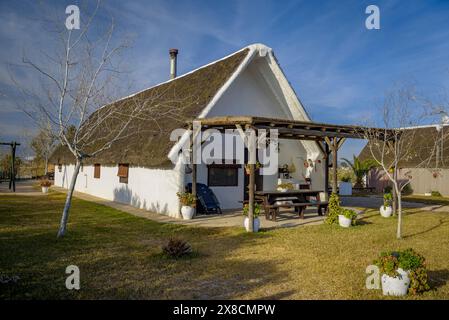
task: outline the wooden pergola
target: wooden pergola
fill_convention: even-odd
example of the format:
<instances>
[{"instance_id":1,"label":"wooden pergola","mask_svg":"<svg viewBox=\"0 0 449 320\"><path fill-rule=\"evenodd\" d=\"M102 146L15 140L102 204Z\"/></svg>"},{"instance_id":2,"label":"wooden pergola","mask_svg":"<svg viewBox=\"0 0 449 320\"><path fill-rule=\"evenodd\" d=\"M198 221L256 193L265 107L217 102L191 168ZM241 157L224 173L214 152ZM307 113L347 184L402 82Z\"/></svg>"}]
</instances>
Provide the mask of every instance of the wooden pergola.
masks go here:
<instances>
[{"instance_id":1,"label":"wooden pergola","mask_svg":"<svg viewBox=\"0 0 449 320\"><path fill-rule=\"evenodd\" d=\"M277 129L278 133L278 139L301 140L315 141L318 147L324 153L325 167L325 186L327 192L329 181L329 159L332 154L332 192L337 193L337 158L338 151L347 138L358 139L364 139L364 133L368 129L373 130L377 130L382 134L388 134L387 130L349 125L336 125L323 123L299 121L294 120L248 116L226 116L191 120L188 124L190 130L194 127L192 122L196 122L195 128L197 132L192 132L193 138L191 141L192 145L191 151L193 155L196 151L194 141L198 135L198 131L203 131L209 129L215 129L222 131L229 129L254 129L257 135L258 130L264 130ZM254 208L255 190L255 147L249 147L248 150L249 167L250 171L249 178L249 212L250 228L252 231L252 225ZM192 193L196 198L196 193L197 171L196 164L192 164Z\"/></svg>"}]
</instances>

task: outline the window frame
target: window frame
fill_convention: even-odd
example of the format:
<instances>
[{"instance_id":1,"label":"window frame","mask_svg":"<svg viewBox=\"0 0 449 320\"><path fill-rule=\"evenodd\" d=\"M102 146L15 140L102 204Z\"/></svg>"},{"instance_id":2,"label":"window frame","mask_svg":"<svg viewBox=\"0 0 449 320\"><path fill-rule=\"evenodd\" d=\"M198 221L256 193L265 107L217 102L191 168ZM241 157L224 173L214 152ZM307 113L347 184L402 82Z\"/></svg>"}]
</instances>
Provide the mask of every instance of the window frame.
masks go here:
<instances>
[{"instance_id":1,"label":"window frame","mask_svg":"<svg viewBox=\"0 0 449 320\"><path fill-rule=\"evenodd\" d=\"M95 165L94 163L94 176L93 174L94 179L100 179L101 177L101 164L96 163ZM98 173L98 175L96 174ZM98 172L97 171L98 169Z\"/></svg>"},{"instance_id":2,"label":"window frame","mask_svg":"<svg viewBox=\"0 0 449 320\"><path fill-rule=\"evenodd\" d=\"M119 163L118 166L118 170L117 175L119 178L119 182L122 183L126 184L128 183L129 171L129 164L127 163ZM121 168L125 168L126 168L126 176L125 174L121 174Z\"/></svg>"},{"instance_id":3,"label":"window frame","mask_svg":"<svg viewBox=\"0 0 449 320\"><path fill-rule=\"evenodd\" d=\"M242 166L238 164L210 164L208 165L207 166L207 185L211 187L238 187L239 185L239 170ZM234 184L211 184L211 168L214 169L234 169L235 171L235 177L233 183Z\"/></svg>"}]
</instances>

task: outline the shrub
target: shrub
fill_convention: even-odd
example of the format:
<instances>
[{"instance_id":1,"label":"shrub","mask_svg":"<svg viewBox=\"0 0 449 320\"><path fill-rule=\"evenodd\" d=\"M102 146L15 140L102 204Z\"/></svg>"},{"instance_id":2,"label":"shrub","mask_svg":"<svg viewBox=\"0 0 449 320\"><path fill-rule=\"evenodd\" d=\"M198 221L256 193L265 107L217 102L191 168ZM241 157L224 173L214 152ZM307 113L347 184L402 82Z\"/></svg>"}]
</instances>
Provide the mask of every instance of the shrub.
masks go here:
<instances>
[{"instance_id":1,"label":"shrub","mask_svg":"<svg viewBox=\"0 0 449 320\"><path fill-rule=\"evenodd\" d=\"M332 193L329 199L328 210L328 214L325 221L328 224L333 224L338 223L338 215L341 214L342 209L340 205L340 201L339 197L336 193Z\"/></svg>"},{"instance_id":2,"label":"shrub","mask_svg":"<svg viewBox=\"0 0 449 320\"><path fill-rule=\"evenodd\" d=\"M442 197L441 193L438 191L431 191L431 196L436 197Z\"/></svg>"},{"instance_id":3,"label":"shrub","mask_svg":"<svg viewBox=\"0 0 449 320\"><path fill-rule=\"evenodd\" d=\"M261 205L259 203L255 202L254 204L254 208L253 217L255 218L259 216L261 211ZM249 210L249 204L245 204L243 207L243 214L244 216L248 216Z\"/></svg>"},{"instance_id":4,"label":"shrub","mask_svg":"<svg viewBox=\"0 0 449 320\"><path fill-rule=\"evenodd\" d=\"M383 189L384 194L387 193L392 193L393 189L392 186L388 185Z\"/></svg>"},{"instance_id":5,"label":"shrub","mask_svg":"<svg viewBox=\"0 0 449 320\"><path fill-rule=\"evenodd\" d=\"M51 185L51 181L47 180L41 180L40 182L40 186L43 187L50 187Z\"/></svg>"},{"instance_id":6,"label":"shrub","mask_svg":"<svg viewBox=\"0 0 449 320\"><path fill-rule=\"evenodd\" d=\"M180 203L184 206L196 207L196 197L194 197L192 193L184 192L178 192L177 195L180 201Z\"/></svg>"},{"instance_id":7,"label":"shrub","mask_svg":"<svg viewBox=\"0 0 449 320\"><path fill-rule=\"evenodd\" d=\"M422 255L410 248L402 251L394 251L382 252L379 258L373 262L378 266L382 274L386 274L393 277L397 276L398 274L396 270L399 268L409 272L410 281L409 294L415 295L423 292L429 290L427 270L426 268L425 259Z\"/></svg>"},{"instance_id":8,"label":"shrub","mask_svg":"<svg viewBox=\"0 0 449 320\"><path fill-rule=\"evenodd\" d=\"M384 205L383 203L384 208L389 207L387 206L391 206L392 200L393 198L391 193L385 193L383 197L384 201Z\"/></svg>"},{"instance_id":9,"label":"shrub","mask_svg":"<svg viewBox=\"0 0 449 320\"><path fill-rule=\"evenodd\" d=\"M172 258L178 258L192 253L192 249L189 243L183 240L179 239L171 238L162 248L163 253L168 256Z\"/></svg>"},{"instance_id":10,"label":"shrub","mask_svg":"<svg viewBox=\"0 0 449 320\"><path fill-rule=\"evenodd\" d=\"M343 182L352 182L352 180L350 176L343 176L340 180Z\"/></svg>"},{"instance_id":11,"label":"shrub","mask_svg":"<svg viewBox=\"0 0 449 320\"><path fill-rule=\"evenodd\" d=\"M409 195L413 193L413 189L412 189L410 184L408 184L403 188L402 193L402 194L407 195Z\"/></svg>"}]
</instances>

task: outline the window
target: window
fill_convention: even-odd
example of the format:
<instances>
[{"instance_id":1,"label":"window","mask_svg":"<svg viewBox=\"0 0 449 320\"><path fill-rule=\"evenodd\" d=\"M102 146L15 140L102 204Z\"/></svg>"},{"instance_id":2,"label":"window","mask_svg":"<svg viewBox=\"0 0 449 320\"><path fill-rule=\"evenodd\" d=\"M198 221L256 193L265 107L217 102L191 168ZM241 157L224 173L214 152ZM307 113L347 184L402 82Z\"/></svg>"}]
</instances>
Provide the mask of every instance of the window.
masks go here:
<instances>
[{"instance_id":1,"label":"window","mask_svg":"<svg viewBox=\"0 0 449 320\"><path fill-rule=\"evenodd\" d=\"M100 164L94 164L94 178L95 178L99 179L100 177L100 168L101 168Z\"/></svg>"},{"instance_id":2,"label":"window","mask_svg":"<svg viewBox=\"0 0 449 320\"><path fill-rule=\"evenodd\" d=\"M122 183L128 183L128 178L129 164L119 164L118 169L119 182Z\"/></svg>"},{"instance_id":3,"label":"window","mask_svg":"<svg viewBox=\"0 0 449 320\"><path fill-rule=\"evenodd\" d=\"M240 167L240 165L234 164L213 164L208 166L208 186L238 186L238 170Z\"/></svg>"}]
</instances>

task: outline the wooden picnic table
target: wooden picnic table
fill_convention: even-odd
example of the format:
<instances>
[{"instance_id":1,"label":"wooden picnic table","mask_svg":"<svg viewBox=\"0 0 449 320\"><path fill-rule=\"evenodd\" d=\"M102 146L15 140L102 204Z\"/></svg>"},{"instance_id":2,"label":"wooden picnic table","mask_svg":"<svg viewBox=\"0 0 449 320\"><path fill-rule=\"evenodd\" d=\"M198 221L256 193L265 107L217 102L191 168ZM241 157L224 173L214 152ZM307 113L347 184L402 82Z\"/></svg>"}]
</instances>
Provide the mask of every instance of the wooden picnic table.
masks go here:
<instances>
[{"instance_id":1,"label":"wooden picnic table","mask_svg":"<svg viewBox=\"0 0 449 320\"><path fill-rule=\"evenodd\" d=\"M304 211L307 206L317 206L318 215L323 215L322 210L327 209L328 201L320 201L320 193L325 192L321 190L304 190L289 190L284 192L276 190L260 191L256 191L255 194L256 199L260 199L263 204L266 218L275 221L280 208L294 208L296 212L298 212L300 218L304 220ZM276 204L277 201L291 201L291 203ZM312 197L316 198L316 201L310 201L311 196Z\"/></svg>"}]
</instances>

